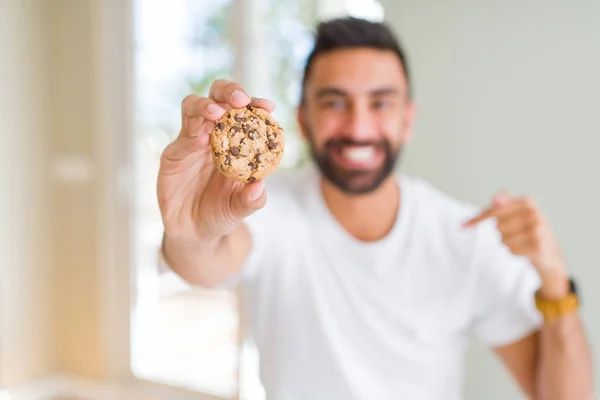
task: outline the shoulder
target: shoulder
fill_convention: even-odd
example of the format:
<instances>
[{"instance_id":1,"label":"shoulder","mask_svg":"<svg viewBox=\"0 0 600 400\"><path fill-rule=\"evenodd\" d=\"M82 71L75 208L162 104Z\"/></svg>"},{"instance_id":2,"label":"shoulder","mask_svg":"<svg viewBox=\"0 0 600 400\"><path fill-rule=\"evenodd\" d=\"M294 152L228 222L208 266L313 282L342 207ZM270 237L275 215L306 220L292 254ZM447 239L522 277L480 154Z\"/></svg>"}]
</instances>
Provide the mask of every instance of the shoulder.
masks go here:
<instances>
[{"instance_id":1,"label":"shoulder","mask_svg":"<svg viewBox=\"0 0 600 400\"><path fill-rule=\"evenodd\" d=\"M418 177L402 176L400 177L411 190L415 222L422 228L418 228L429 243L432 253L444 257L451 257L455 264L474 272L487 264L483 259L502 255L505 261L511 258L506 252L494 220L485 221L474 227L464 228L463 224L481 211L481 207L460 198L441 189L430 182Z\"/></svg>"},{"instance_id":2,"label":"shoulder","mask_svg":"<svg viewBox=\"0 0 600 400\"><path fill-rule=\"evenodd\" d=\"M441 190L425 180L417 178L405 178L409 183L414 194L415 211L418 216L416 222L425 228L416 230L421 234L421 243L427 243L428 253L442 266L449 261L454 271L461 271L461 279L467 280L482 303L481 307L488 307L489 303L520 290L519 295L529 296L533 287L539 284L537 274L526 258L512 254L503 241L495 219L489 219L473 227L463 227L464 223L482 210L470 202L464 201Z\"/></svg>"},{"instance_id":3,"label":"shoulder","mask_svg":"<svg viewBox=\"0 0 600 400\"><path fill-rule=\"evenodd\" d=\"M429 231L433 230L448 238L462 238L467 231L462 229L462 224L475 215L480 209L472 203L461 199L441 189L433 183L422 178L406 175L400 175L401 187L407 187L407 192L410 196L412 212L417 218L419 223L426 227Z\"/></svg>"},{"instance_id":4,"label":"shoulder","mask_svg":"<svg viewBox=\"0 0 600 400\"><path fill-rule=\"evenodd\" d=\"M430 181L426 180L422 178L403 174L400 177L401 182L406 185L410 185L410 188L419 204L429 212L434 212L438 217L442 215L445 219L460 218L477 211L477 207L473 204L457 197L441 189Z\"/></svg>"},{"instance_id":5,"label":"shoulder","mask_svg":"<svg viewBox=\"0 0 600 400\"><path fill-rule=\"evenodd\" d=\"M447 245L454 248L454 254L462 254L465 263L479 274L487 274L491 273L493 278L503 280L497 274L508 277L512 271L516 274L522 273L523 268L528 268L528 264L523 257L513 255L504 244L495 219L486 220L474 227L465 228L462 224L482 211L480 207L453 196L441 190L425 180L416 178L410 178L415 191L418 205L423 208L420 212L422 220L427 219L436 227L440 237L444 239Z\"/></svg>"}]
</instances>

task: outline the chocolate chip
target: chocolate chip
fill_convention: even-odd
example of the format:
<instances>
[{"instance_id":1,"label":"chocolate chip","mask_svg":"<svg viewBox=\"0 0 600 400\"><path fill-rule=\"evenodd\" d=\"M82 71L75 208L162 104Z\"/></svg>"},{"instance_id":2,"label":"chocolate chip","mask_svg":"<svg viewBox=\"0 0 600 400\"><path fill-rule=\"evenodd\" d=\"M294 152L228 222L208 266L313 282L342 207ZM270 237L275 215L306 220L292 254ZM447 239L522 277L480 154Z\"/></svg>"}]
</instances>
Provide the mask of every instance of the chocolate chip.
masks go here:
<instances>
[{"instance_id":1,"label":"chocolate chip","mask_svg":"<svg viewBox=\"0 0 600 400\"><path fill-rule=\"evenodd\" d=\"M251 111L252 109L253 111L253 108L249 103L246 107L247 109Z\"/></svg>"},{"instance_id":2,"label":"chocolate chip","mask_svg":"<svg viewBox=\"0 0 600 400\"><path fill-rule=\"evenodd\" d=\"M236 122L240 122L240 123L244 121L246 119L241 115L236 115L234 118L234 119Z\"/></svg>"},{"instance_id":3,"label":"chocolate chip","mask_svg":"<svg viewBox=\"0 0 600 400\"><path fill-rule=\"evenodd\" d=\"M259 135L257 131L255 130L248 132L248 137L252 140L258 139L259 137Z\"/></svg>"},{"instance_id":4,"label":"chocolate chip","mask_svg":"<svg viewBox=\"0 0 600 400\"><path fill-rule=\"evenodd\" d=\"M272 150L276 148L277 148L278 144L278 143L273 141L269 141L268 144L267 143L269 149Z\"/></svg>"},{"instance_id":5,"label":"chocolate chip","mask_svg":"<svg viewBox=\"0 0 600 400\"><path fill-rule=\"evenodd\" d=\"M256 178L251 176L252 177L249 177L247 181L250 183L252 183L256 182Z\"/></svg>"},{"instance_id":6,"label":"chocolate chip","mask_svg":"<svg viewBox=\"0 0 600 400\"><path fill-rule=\"evenodd\" d=\"M270 132L267 136L267 138L270 142L271 141L275 140L275 136L271 133Z\"/></svg>"},{"instance_id":7,"label":"chocolate chip","mask_svg":"<svg viewBox=\"0 0 600 400\"><path fill-rule=\"evenodd\" d=\"M244 133L248 134L251 130L251 126L249 124L245 124L244 123L243 128Z\"/></svg>"},{"instance_id":8,"label":"chocolate chip","mask_svg":"<svg viewBox=\"0 0 600 400\"><path fill-rule=\"evenodd\" d=\"M272 125L272 122L268 119L265 120L266 125Z\"/></svg>"},{"instance_id":9,"label":"chocolate chip","mask_svg":"<svg viewBox=\"0 0 600 400\"><path fill-rule=\"evenodd\" d=\"M221 154L217 152L214 152L214 156L218 158L222 155Z\"/></svg>"},{"instance_id":10,"label":"chocolate chip","mask_svg":"<svg viewBox=\"0 0 600 400\"><path fill-rule=\"evenodd\" d=\"M220 131L222 131L223 130L225 125L221 122L220 122L216 124L216 129Z\"/></svg>"},{"instance_id":11,"label":"chocolate chip","mask_svg":"<svg viewBox=\"0 0 600 400\"><path fill-rule=\"evenodd\" d=\"M249 162L248 165L251 169L252 170L256 170L257 168L257 164L256 164L253 162Z\"/></svg>"},{"instance_id":12,"label":"chocolate chip","mask_svg":"<svg viewBox=\"0 0 600 400\"><path fill-rule=\"evenodd\" d=\"M254 159L257 164L260 164L262 161L262 153L261 155L260 153L255 155Z\"/></svg>"},{"instance_id":13,"label":"chocolate chip","mask_svg":"<svg viewBox=\"0 0 600 400\"><path fill-rule=\"evenodd\" d=\"M224 165L229 165L227 166L231 165L232 159L229 155L227 155L225 156L226 160L224 161Z\"/></svg>"},{"instance_id":14,"label":"chocolate chip","mask_svg":"<svg viewBox=\"0 0 600 400\"><path fill-rule=\"evenodd\" d=\"M231 128L231 132L236 133L241 132L242 130L242 128L238 125L233 125Z\"/></svg>"},{"instance_id":15,"label":"chocolate chip","mask_svg":"<svg viewBox=\"0 0 600 400\"><path fill-rule=\"evenodd\" d=\"M231 147L229 151L231 155L236 156L238 156L240 153L240 148L237 146L233 146L235 147Z\"/></svg>"}]
</instances>

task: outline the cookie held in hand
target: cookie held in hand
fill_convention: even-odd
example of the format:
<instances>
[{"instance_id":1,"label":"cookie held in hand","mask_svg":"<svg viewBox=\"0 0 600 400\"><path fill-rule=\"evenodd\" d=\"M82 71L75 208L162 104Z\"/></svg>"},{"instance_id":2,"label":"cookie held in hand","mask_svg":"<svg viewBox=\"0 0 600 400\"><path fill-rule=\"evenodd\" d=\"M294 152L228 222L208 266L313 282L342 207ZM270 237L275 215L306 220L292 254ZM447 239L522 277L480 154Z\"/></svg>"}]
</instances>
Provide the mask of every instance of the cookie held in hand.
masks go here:
<instances>
[{"instance_id":1,"label":"cookie held in hand","mask_svg":"<svg viewBox=\"0 0 600 400\"><path fill-rule=\"evenodd\" d=\"M210 142L214 162L218 170L226 176L237 181L251 183L261 180L275 171L281 160L284 150L284 137L283 130L280 126L272 117L269 112L261 108L250 106L242 108L228 110L215 124L210 136Z\"/></svg>"}]
</instances>

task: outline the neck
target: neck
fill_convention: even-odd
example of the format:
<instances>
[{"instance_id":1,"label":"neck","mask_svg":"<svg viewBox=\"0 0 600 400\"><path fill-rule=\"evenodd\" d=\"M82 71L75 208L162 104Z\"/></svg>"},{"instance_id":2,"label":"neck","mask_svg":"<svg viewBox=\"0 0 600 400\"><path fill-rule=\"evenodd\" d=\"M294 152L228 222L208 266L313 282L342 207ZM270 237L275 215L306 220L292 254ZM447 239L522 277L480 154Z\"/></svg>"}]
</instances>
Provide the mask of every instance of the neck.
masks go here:
<instances>
[{"instance_id":1,"label":"neck","mask_svg":"<svg viewBox=\"0 0 600 400\"><path fill-rule=\"evenodd\" d=\"M321 187L324 199L329 209L338 222L353 236L360 240L368 242L380 240L390 232L396 221L400 200L400 188L392 173L375 191L362 195L350 195L343 192L325 179L321 179Z\"/></svg>"}]
</instances>

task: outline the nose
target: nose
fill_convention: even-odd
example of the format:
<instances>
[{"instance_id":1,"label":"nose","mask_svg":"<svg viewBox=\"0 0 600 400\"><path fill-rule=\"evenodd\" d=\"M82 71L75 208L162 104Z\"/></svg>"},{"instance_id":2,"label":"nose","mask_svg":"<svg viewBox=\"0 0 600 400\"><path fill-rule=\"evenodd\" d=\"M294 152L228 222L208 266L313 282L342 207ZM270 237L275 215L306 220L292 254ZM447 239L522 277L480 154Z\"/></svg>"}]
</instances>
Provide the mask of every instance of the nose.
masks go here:
<instances>
[{"instance_id":1,"label":"nose","mask_svg":"<svg viewBox=\"0 0 600 400\"><path fill-rule=\"evenodd\" d=\"M348 111L346 131L350 138L356 141L371 141L375 139L377 135L376 120L367 103L362 101L360 102L356 102L350 107Z\"/></svg>"}]
</instances>

